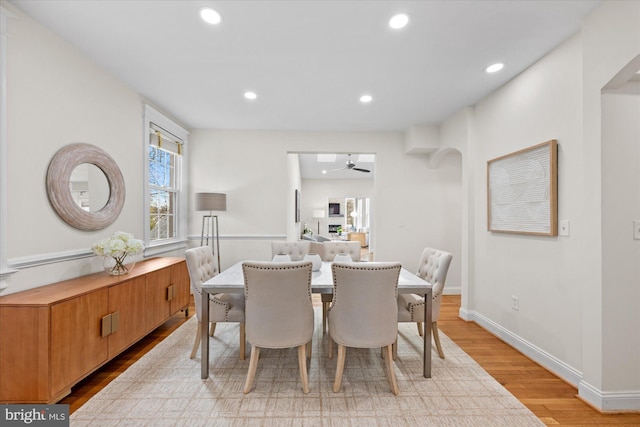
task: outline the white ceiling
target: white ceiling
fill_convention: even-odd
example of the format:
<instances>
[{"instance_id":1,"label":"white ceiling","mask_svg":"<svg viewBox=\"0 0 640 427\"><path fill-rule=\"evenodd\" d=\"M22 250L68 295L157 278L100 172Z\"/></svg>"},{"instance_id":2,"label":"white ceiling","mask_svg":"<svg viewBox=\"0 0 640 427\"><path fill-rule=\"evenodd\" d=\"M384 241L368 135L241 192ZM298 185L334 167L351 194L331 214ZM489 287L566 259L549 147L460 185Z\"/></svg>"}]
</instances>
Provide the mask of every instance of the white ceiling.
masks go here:
<instances>
[{"instance_id":1,"label":"white ceiling","mask_svg":"<svg viewBox=\"0 0 640 427\"><path fill-rule=\"evenodd\" d=\"M327 154L327 153L320 154L321 158L319 159L317 154L304 153L306 154L299 154L299 160L302 179L373 179L375 174L375 155L371 154L363 154L353 153L350 158L351 162L355 164L355 168L366 169L370 171L368 173L346 168L349 159L349 155L344 153ZM325 169L328 173L322 173ZM336 158L330 159L333 155Z\"/></svg>"},{"instance_id":2,"label":"white ceiling","mask_svg":"<svg viewBox=\"0 0 640 427\"><path fill-rule=\"evenodd\" d=\"M473 104L515 76L578 30L581 19L601 1L363 1L140 1L18 0L13 3L66 40L188 128L330 131L403 131L413 124L436 124L464 106ZM201 21L198 14L201 6L212 6L221 13L223 22L215 28ZM410 14L410 24L398 32L387 28L387 20L399 10ZM484 67L496 61L505 62L504 71L490 75L483 72ZM364 106L357 99L365 92L374 96L373 102ZM246 90L256 91L259 99L249 102L242 97Z\"/></svg>"}]
</instances>

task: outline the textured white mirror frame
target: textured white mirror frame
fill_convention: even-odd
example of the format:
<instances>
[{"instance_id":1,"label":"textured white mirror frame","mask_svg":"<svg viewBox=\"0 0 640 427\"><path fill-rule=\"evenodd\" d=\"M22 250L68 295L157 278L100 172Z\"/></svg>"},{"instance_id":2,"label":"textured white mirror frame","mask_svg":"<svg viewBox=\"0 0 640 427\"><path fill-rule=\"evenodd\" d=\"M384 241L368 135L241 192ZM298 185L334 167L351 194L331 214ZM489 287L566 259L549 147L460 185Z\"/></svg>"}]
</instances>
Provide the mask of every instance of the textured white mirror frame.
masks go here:
<instances>
[{"instance_id":1,"label":"textured white mirror frame","mask_svg":"<svg viewBox=\"0 0 640 427\"><path fill-rule=\"evenodd\" d=\"M47 173L47 190L49 199L54 209L63 220L75 228L88 231L103 229L115 221L123 208L125 196L124 180L121 171L115 162L105 151L91 144L77 143L65 146L56 153L50 163ZM96 212L88 212L80 208L73 199L70 188L70 180L73 170L79 165L84 163L93 164L104 172L109 185L109 196L107 202L103 208Z\"/></svg>"}]
</instances>

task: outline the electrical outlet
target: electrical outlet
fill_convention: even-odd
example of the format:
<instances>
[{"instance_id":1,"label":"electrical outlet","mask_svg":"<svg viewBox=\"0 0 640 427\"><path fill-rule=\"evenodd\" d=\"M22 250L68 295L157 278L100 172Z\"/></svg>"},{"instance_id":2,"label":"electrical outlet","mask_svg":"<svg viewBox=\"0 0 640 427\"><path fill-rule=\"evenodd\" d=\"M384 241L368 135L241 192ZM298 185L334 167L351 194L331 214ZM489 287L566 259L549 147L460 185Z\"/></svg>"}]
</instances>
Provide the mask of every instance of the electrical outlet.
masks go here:
<instances>
[{"instance_id":1,"label":"electrical outlet","mask_svg":"<svg viewBox=\"0 0 640 427\"><path fill-rule=\"evenodd\" d=\"M634 230L633 232L633 236L634 240L640 240L640 220L634 220L633 223Z\"/></svg>"},{"instance_id":2,"label":"electrical outlet","mask_svg":"<svg viewBox=\"0 0 640 427\"><path fill-rule=\"evenodd\" d=\"M519 298L516 296L512 296L512 304L511 308L514 310L518 311L519 309Z\"/></svg>"},{"instance_id":3,"label":"electrical outlet","mask_svg":"<svg viewBox=\"0 0 640 427\"><path fill-rule=\"evenodd\" d=\"M569 220L560 220L559 223L559 235L562 236L569 236L569 229L570 223L569 225Z\"/></svg>"}]
</instances>

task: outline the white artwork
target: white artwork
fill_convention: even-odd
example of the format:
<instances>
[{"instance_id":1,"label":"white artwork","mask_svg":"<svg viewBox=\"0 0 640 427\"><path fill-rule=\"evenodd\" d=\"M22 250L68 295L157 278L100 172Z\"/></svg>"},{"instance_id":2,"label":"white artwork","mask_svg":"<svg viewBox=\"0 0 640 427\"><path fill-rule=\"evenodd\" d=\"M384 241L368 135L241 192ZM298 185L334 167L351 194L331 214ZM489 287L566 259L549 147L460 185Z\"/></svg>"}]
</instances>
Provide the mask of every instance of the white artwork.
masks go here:
<instances>
[{"instance_id":1,"label":"white artwork","mask_svg":"<svg viewBox=\"0 0 640 427\"><path fill-rule=\"evenodd\" d=\"M492 231L557 236L557 141L552 140L496 159L490 160L487 165L488 193L488 229Z\"/></svg>"}]
</instances>

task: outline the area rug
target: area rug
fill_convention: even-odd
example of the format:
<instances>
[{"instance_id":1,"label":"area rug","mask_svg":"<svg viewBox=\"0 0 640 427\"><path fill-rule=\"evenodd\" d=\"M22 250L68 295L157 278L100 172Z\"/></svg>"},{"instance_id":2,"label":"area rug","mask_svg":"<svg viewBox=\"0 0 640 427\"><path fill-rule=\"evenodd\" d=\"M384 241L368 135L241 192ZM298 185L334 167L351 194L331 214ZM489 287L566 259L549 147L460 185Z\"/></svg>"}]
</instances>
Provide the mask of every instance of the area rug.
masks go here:
<instances>
[{"instance_id":1,"label":"area rug","mask_svg":"<svg viewBox=\"0 0 640 427\"><path fill-rule=\"evenodd\" d=\"M336 358L328 359L328 342L320 327L321 310L316 308L316 329L313 340L313 354L309 370L310 394L303 394L299 377L296 349L262 350L252 391L246 395L242 393L249 362L250 345L244 362L238 358L238 324L218 324L215 336L210 341L210 377L204 381L200 377L200 351L194 360L189 358L197 325L195 315L70 416L72 426L371 426L450 426L454 427L503 426L544 426L542 422L445 335L440 333L446 359L441 359L433 352L432 379L422 378L422 341L415 324L399 323L398 354L395 369L400 392L398 396L393 395L387 382L379 349L348 349L341 391L337 393L332 392Z\"/></svg>"}]
</instances>

